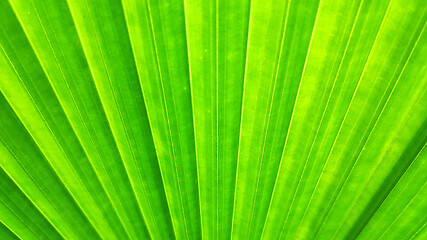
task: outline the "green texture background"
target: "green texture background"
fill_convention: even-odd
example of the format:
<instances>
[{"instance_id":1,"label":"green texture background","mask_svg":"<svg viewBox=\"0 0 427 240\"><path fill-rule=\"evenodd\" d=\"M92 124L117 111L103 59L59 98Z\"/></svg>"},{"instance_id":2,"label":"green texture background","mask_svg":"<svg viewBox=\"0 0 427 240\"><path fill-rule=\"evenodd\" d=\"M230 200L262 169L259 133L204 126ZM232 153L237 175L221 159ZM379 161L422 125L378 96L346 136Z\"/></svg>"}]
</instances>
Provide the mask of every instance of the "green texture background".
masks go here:
<instances>
[{"instance_id":1,"label":"green texture background","mask_svg":"<svg viewBox=\"0 0 427 240\"><path fill-rule=\"evenodd\" d=\"M427 31L427 1L421 0L0 0L0 239L116 239L120 240L133 239L256 239L344 239L427 239Z\"/></svg>"}]
</instances>

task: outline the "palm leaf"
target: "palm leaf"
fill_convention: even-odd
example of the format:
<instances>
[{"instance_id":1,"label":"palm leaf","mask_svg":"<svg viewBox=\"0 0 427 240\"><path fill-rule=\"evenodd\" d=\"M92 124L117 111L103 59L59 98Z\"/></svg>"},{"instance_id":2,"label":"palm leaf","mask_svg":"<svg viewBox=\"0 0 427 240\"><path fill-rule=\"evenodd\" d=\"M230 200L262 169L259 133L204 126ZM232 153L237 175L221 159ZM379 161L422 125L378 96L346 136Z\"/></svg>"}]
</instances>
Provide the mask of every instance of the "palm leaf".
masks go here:
<instances>
[{"instance_id":1,"label":"palm leaf","mask_svg":"<svg viewBox=\"0 0 427 240\"><path fill-rule=\"evenodd\" d=\"M426 35L427 5L421 0L306 0L300 1L252 0L228 1L224 0L182 1L150 0L6 0L0 2L0 152L0 239L425 239L427 235L427 178L425 162L427 158L427 108Z\"/></svg>"}]
</instances>

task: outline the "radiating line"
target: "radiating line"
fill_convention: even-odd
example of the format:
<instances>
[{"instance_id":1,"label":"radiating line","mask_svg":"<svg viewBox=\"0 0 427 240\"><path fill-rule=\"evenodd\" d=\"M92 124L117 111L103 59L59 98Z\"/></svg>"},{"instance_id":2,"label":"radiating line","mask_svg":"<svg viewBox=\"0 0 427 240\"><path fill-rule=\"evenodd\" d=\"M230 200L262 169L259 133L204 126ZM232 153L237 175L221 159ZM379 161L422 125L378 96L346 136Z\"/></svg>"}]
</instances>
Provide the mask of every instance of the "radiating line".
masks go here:
<instances>
[{"instance_id":1,"label":"radiating line","mask_svg":"<svg viewBox=\"0 0 427 240\"><path fill-rule=\"evenodd\" d=\"M109 72L103 52L101 48L98 33L94 25L94 21L87 0L84 0L85 4L89 17L92 29L95 35L98 50L101 56L101 58L108 80L111 92L112 92L117 111L118 111L122 126L124 130L126 137L127 143L131 151L133 160L133 164L135 164L139 175L140 180L141 177L138 166L133 148L130 142L129 134L124 122L123 116L121 112L120 106L119 106L115 90L114 90ZM131 185L135 197L138 203L140 213L145 222L143 223L146 227L146 220L143 213L141 205L143 205L138 198L133 181L129 178ZM128 170L125 163L124 165L125 169L129 176ZM152 235L149 228L147 227L147 230L151 236ZM142 180L141 183L142 185Z\"/></svg>"},{"instance_id":2,"label":"radiating line","mask_svg":"<svg viewBox=\"0 0 427 240\"><path fill-rule=\"evenodd\" d=\"M239 132L238 148L237 152L236 167L236 174L234 184L233 208L232 215L231 219L232 219L230 235L230 239L233 239L233 234L235 223L234 225L235 214L236 208L235 210L237 195L237 185L239 164L241 145L243 118L245 93L245 88L247 76L248 64L249 43L251 30L251 18L253 9L252 5L254 0L250 0L249 6L249 10L248 31L246 44L245 63L245 68L243 81L242 88L242 92L241 111L240 115Z\"/></svg>"},{"instance_id":3,"label":"radiating line","mask_svg":"<svg viewBox=\"0 0 427 240\"><path fill-rule=\"evenodd\" d=\"M8 226L0 219L0 225L2 225L13 234L16 238L21 239L22 239L13 229Z\"/></svg>"},{"instance_id":4,"label":"radiating line","mask_svg":"<svg viewBox=\"0 0 427 240\"><path fill-rule=\"evenodd\" d=\"M386 108L390 98L392 96L396 86L397 86L400 79L400 77L410 57L409 56L406 60L404 67L399 76L399 77L394 84L392 89L388 96L386 101L382 108L380 113L378 117L377 117L373 127L371 129L366 140L365 140L363 145L361 149L363 149L366 144L367 143L376 127L377 124L381 118L382 114ZM346 178L343 183L339 189L340 189L338 193L334 199L332 204L327 213L324 219L326 220L329 215L331 210L335 205L336 201L341 194L342 191L348 179L354 168L354 167L357 163L362 151L360 151L357 156L355 161L353 162L352 167L346 176ZM318 230L317 234L321 228L325 223L325 221L324 220L318 229ZM415 48L416 47L412 48L411 55ZM381 99L385 96L386 92L385 92ZM421 35L420 35L417 41L419 40ZM374 111L376 112L379 106L378 106L376 110ZM354 127L351 131L353 132ZM384 61L382 65L383 66L384 65ZM390 86L388 85L387 89ZM364 134L365 135L366 131Z\"/></svg>"},{"instance_id":5,"label":"radiating line","mask_svg":"<svg viewBox=\"0 0 427 240\"><path fill-rule=\"evenodd\" d=\"M204 239L203 234L203 219L202 214L203 214L201 202L200 189L200 184L199 163L199 159L197 151L198 146L197 142L196 129L196 124L194 102L194 98L193 79L191 71L192 67L191 66L191 59L189 39L188 26L187 15L188 13L186 12L187 0L183 0L184 8L184 19L186 42L185 40L186 45L187 59L189 75L190 85L190 94L192 115L194 139L195 145L196 167L197 182L198 186L197 188L198 192L198 196L197 196L199 200L198 202L199 208L198 210L200 215L201 237L203 239Z\"/></svg>"},{"instance_id":6,"label":"radiating line","mask_svg":"<svg viewBox=\"0 0 427 240\"><path fill-rule=\"evenodd\" d=\"M357 239L358 237L368 225L373 218L387 201L396 188L402 180L410 168L412 167L416 160L424 149L426 149L427 143L424 144L424 145L411 162L411 164L407 167L402 175L381 203L376 210L370 217L366 222L362 228L360 230L355 236L354 238ZM418 168L410 179L403 188L399 194L400 195L404 192L406 188L410 185L412 180L416 177L418 173L421 168ZM395 199L390 205L387 210L388 210L397 202L399 198L395 198ZM339 232L340 228L338 228L337 232ZM347 218L342 218L345 219Z\"/></svg>"},{"instance_id":7,"label":"radiating line","mask_svg":"<svg viewBox=\"0 0 427 240\"><path fill-rule=\"evenodd\" d=\"M301 219L301 221L297 229L297 233L298 232L302 222L303 222L306 212L310 205L313 198L313 194L315 193L321 178L322 178L325 168L327 165L331 152L334 147L338 137L340 134L344 123L347 117L349 110L354 98L360 84L360 79L363 77L365 69L371 55L372 50L378 37L380 32L381 32L383 26L384 20L389 11L389 7L392 0L389 1L391 2L388 3L386 12L382 18L380 27L376 35L374 42L371 47L371 48L360 77L358 80L356 87L354 91L351 99L343 119L341 122L340 127L336 136L335 136L333 144L329 151L326 161L323 166L322 171L318 179L309 201Z\"/></svg>"},{"instance_id":8,"label":"radiating line","mask_svg":"<svg viewBox=\"0 0 427 240\"><path fill-rule=\"evenodd\" d=\"M35 232L31 226L26 223L26 221L25 221L20 217L18 213L17 213L10 207L9 206L6 202L1 199L0 200L0 204L1 204L11 212L12 212L15 217L18 218L19 221L31 231L34 235L40 239L42 238ZM5 226L7 225L5 224L4 224Z\"/></svg>"},{"instance_id":9,"label":"radiating line","mask_svg":"<svg viewBox=\"0 0 427 240\"><path fill-rule=\"evenodd\" d=\"M260 159L259 167L256 180L256 186L254 196L252 202L252 206L250 212L251 214L249 220L249 226L247 230L246 237L244 238L249 239L252 228L253 218L254 211L256 203L259 184L263 163L265 148L270 124L271 114L274 102L274 97L276 92L276 88L279 72L282 55L286 32L288 24L289 12L291 0L287 0L287 2L285 6L286 10L286 14L283 25L283 28L280 39L280 46L279 51L275 72L273 87L271 97L271 101L269 101L269 107L267 119L266 129L265 129L263 142ZM264 226L266 220L264 220ZM279 101L279 106L281 103ZM272 198L272 194L271 196L270 200ZM265 125L265 119L264 122Z\"/></svg>"},{"instance_id":10,"label":"radiating line","mask_svg":"<svg viewBox=\"0 0 427 240\"><path fill-rule=\"evenodd\" d=\"M54 50L51 42L48 36L44 27L37 9L35 5L33 0L30 1L35 12L39 23L43 31L45 37L49 45L51 51L54 57L59 70L60 70L63 79L67 87L67 89L73 101L73 104L80 118L81 122L82 122L94 148L97 154L98 158L100 158L100 156L97 148L96 148L91 135L90 135L86 124L81 114L79 107L78 107L73 94L67 81L67 79L58 60L58 58ZM119 215L115 207L104 186L100 180L98 173L94 167L91 160L89 161L94 172L102 187L105 192L108 199L116 212L117 216ZM64 108L61 99L58 95L54 86L52 82L48 76L47 70L44 68L42 63L40 61L40 65L41 65L49 81L48 81L50 85L54 91L57 98L63 110ZM84 147L84 146L72 123L70 124L73 130L76 134L76 136L79 141L79 143L84 151L89 160L89 155ZM127 229L125 224L122 221L120 217L119 220L126 231L126 234L130 237ZM65 115L67 116L67 120L71 123L72 122L64 110ZM23 26L23 31L27 36L28 39L30 39L26 32ZM59 49L60 53L63 55L61 47ZM56 41L56 35L54 30L53 33ZM35 55L38 56L35 50L34 51ZM66 66L68 66L67 61L65 61ZM33 47L31 43L32 48L34 49L34 45ZM39 61L41 60L37 57ZM101 160L102 166L103 164ZM109 223L106 224L109 225Z\"/></svg>"},{"instance_id":11,"label":"radiating line","mask_svg":"<svg viewBox=\"0 0 427 240\"><path fill-rule=\"evenodd\" d=\"M215 56L215 88L216 96L215 94L216 112L215 111L216 119L216 229L216 238L219 239L219 183L219 145L218 141L219 137L219 123L218 119L219 111L219 102L218 98L219 92L219 81L218 77L219 67L219 30L219 0L215 0Z\"/></svg>"},{"instance_id":12,"label":"radiating line","mask_svg":"<svg viewBox=\"0 0 427 240\"><path fill-rule=\"evenodd\" d=\"M13 157L20 166L22 169L36 186L39 191L40 191L50 204L56 211L61 217L65 223L69 226L72 232L81 239L82 239L79 233L75 231L72 224L69 221L56 206L48 196L42 189L37 182L31 175L21 162L17 157L10 147L9 147L1 136L0 137L0 141ZM63 187L67 190L71 197L74 202L80 209L80 207L77 202L69 191L69 190L61 180L61 182ZM6 173L15 183L21 190L24 194L25 193L22 189L11 176L4 168L1 164L0 166ZM57 227L52 223L52 226L66 239L65 237ZM51 166L57 177L61 179L60 176L52 166ZM39 147L39 150L45 159L46 159L46 157L41 149ZM30 201L36 206L36 205L27 194L25 194ZM44 215L42 210L37 207L42 214ZM49 217L48 219L45 215L45 217L50 223ZM37 147L38 147L37 143L35 142L34 142ZM87 218L86 214L84 216ZM81 212L85 214L83 211Z\"/></svg>"},{"instance_id":13,"label":"radiating line","mask_svg":"<svg viewBox=\"0 0 427 240\"><path fill-rule=\"evenodd\" d=\"M14 178L12 178L10 174L6 171L5 167L1 164L0 165L0 171L3 171L7 176L26 198L37 210L38 213L40 213L53 229L64 239L66 239L62 232L61 232L45 214L35 203L27 194L18 184ZM18 163L20 167L24 170L25 173L27 173L25 169L22 164L18 161L16 157L11 151L5 144L4 140L0 137L0 142ZM37 186L38 186L32 178L27 174L31 181ZM40 188L37 189L47 198L45 194L42 192ZM50 204L56 209L54 210L58 210L52 205L54 204ZM0 217L0 223L2 222ZM49 203L52 203L49 201L48 199ZM61 214L59 215L63 217Z\"/></svg>"},{"instance_id":14,"label":"radiating line","mask_svg":"<svg viewBox=\"0 0 427 240\"><path fill-rule=\"evenodd\" d=\"M418 234L424 230L427 224L427 223L424 223L413 235L410 239L411 240L415 238Z\"/></svg>"},{"instance_id":15,"label":"radiating line","mask_svg":"<svg viewBox=\"0 0 427 240\"><path fill-rule=\"evenodd\" d=\"M79 176L74 168L71 163L68 157L65 153L62 147L59 143L56 137L53 133L49 125L35 102L35 101L25 85L21 77L18 73L13 64L6 53L1 43L0 42L0 47L4 55L8 60L16 75L20 81L28 96L31 100L33 104L40 116L44 122L46 127L55 141L71 168L76 175ZM45 158L49 163L49 164L54 170L57 175L60 179L63 184L83 213L91 224L95 231L100 235L100 234L87 214L83 209L79 201L77 201L75 197L72 193L68 186L63 181L61 176L53 166L51 162L50 162L40 146L30 132L28 128L22 120L21 121L22 125L23 125L39 149L43 154ZM86 193L90 195L84 184L82 182L80 178L77 179L82 186ZM7 101L18 118L20 119L19 115L17 113L13 108L8 99L4 96ZM2 90L0 88L0 92L4 95ZM7 144L0 137L4 144Z\"/></svg>"},{"instance_id":16,"label":"radiating line","mask_svg":"<svg viewBox=\"0 0 427 240\"><path fill-rule=\"evenodd\" d=\"M152 17L151 11L150 4L149 0L146 0L147 4L150 22L152 37L156 55L156 61L159 72L159 78L160 80L163 99L165 110L168 126L169 133L171 144L171 148L173 156L175 172L176 176L178 190L180 198L180 205L183 216L184 224L185 231L187 239L189 238L188 230L187 221L185 217L185 213L183 203L182 192L178 172L174 146L173 141L171 126L169 118L165 93L164 89L164 85L161 71L161 67L159 61L159 57L157 45L155 35ZM185 171L183 167L184 174L185 177ZM161 161L159 159L159 165ZM173 97L173 92L172 94L172 99ZM174 98L173 101L175 103Z\"/></svg>"},{"instance_id":17,"label":"radiating line","mask_svg":"<svg viewBox=\"0 0 427 240\"><path fill-rule=\"evenodd\" d=\"M360 0L358 8L355 18L352 22L352 26L348 39L347 39L344 51L340 60L339 66L334 78L332 87L329 94L326 105L323 110L323 112L319 123L308 154L304 164L303 170L300 176L300 178L298 182L297 187L293 195L292 201L286 216L285 221L283 225L283 230L286 225L289 215L289 214L292 210L296 195L299 190L301 179L303 178L306 168L307 164L312 152L314 144L316 141L319 132L323 122L325 114L330 102L331 97L332 97L335 86L336 81L340 71L342 64L347 52L354 29L356 25L357 20L359 16L360 11L363 4L364 0ZM341 39L340 47L341 49L341 45L343 42L341 37ZM332 70L329 78L329 80L332 75ZM293 221L294 219L290 220ZM339 54L338 52L337 55Z\"/></svg>"},{"instance_id":18,"label":"radiating line","mask_svg":"<svg viewBox=\"0 0 427 240\"><path fill-rule=\"evenodd\" d=\"M263 225L262 234L261 232L261 237L262 239L264 233L266 220L268 219L270 211L271 204L275 194L277 184L281 170L282 165L283 161L283 154L286 148L289 137L289 131L292 125L294 115L295 111L295 107L297 104L298 98L300 91L305 70L307 65L309 53L311 49L311 45L313 40L313 36L316 28L316 24L318 19L320 6L321 4L321 0L319 0L317 8L316 13L315 19L313 24L313 28L311 32L309 44L307 49L305 58L304 65L299 82L294 104L293 104L291 116L286 135L285 139L285 143L283 147L280 161L276 176L275 178L273 190L270 199L268 206L267 215ZM280 232L279 239L282 233L282 229ZM291 0L289 0L289 5L290 3ZM287 12L287 16L288 14L290 12Z\"/></svg>"},{"instance_id":19,"label":"radiating line","mask_svg":"<svg viewBox=\"0 0 427 240\"><path fill-rule=\"evenodd\" d=\"M426 185L427 183L426 181L423 185L417 192L410 201L405 207L393 221L387 228L380 236L378 239L378 240L382 239L382 238L384 235L390 228L399 218L405 211L410 205L414 199L416 199L417 196Z\"/></svg>"}]
</instances>

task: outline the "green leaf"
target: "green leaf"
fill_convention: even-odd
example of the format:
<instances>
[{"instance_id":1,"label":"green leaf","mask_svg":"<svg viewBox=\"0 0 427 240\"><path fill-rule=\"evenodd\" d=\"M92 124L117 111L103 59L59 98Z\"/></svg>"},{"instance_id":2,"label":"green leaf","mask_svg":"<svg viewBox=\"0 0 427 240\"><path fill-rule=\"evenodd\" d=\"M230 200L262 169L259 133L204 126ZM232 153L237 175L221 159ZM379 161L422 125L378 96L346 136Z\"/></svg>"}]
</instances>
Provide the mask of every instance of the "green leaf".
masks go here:
<instances>
[{"instance_id":1,"label":"green leaf","mask_svg":"<svg viewBox=\"0 0 427 240\"><path fill-rule=\"evenodd\" d=\"M2 183L0 186L0 211L3 221L3 228L7 227L16 231L15 235L28 239L59 239L63 238L55 228L51 225L46 216L42 215L41 213L34 204L22 191L12 180L3 169L0 169L0 179ZM4 239L8 239L9 238L4 237Z\"/></svg>"},{"instance_id":2,"label":"green leaf","mask_svg":"<svg viewBox=\"0 0 427 240\"><path fill-rule=\"evenodd\" d=\"M135 60L146 105L155 147L159 162L166 194L176 238L183 239L200 239L200 218L197 182L198 184L191 102L189 74L185 36L185 30L184 7L183 2L176 2L172 4L165 0L155 1L144 1L124 0L123 3Z\"/></svg>"},{"instance_id":3,"label":"green leaf","mask_svg":"<svg viewBox=\"0 0 427 240\"><path fill-rule=\"evenodd\" d=\"M188 48L190 65L195 135L197 157L202 231L202 237L208 239L226 239L230 238L233 209L234 187L239 140L239 133L246 49L247 31L249 16L249 1L186 1L185 6Z\"/></svg>"},{"instance_id":4,"label":"green leaf","mask_svg":"<svg viewBox=\"0 0 427 240\"><path fill-rule=\"evenodd\" d=\"M10 229L1 222L0 223L0 237L3 239L11 239L15 240L19 239Z\"/></svg>"},{"instance_id":5,"label":"green leaf","mask_svg":"<svg viewBox=\"0 0 427 240\"><path fill-rule=\"evenodd\" d=\"M426 239L427 190L426 186L427 134L427 41L426 37L427 5L421 0L237 0L168 1L164 0L4 0L0 5L0 239Z\"/></svg>"}]
</instances>

